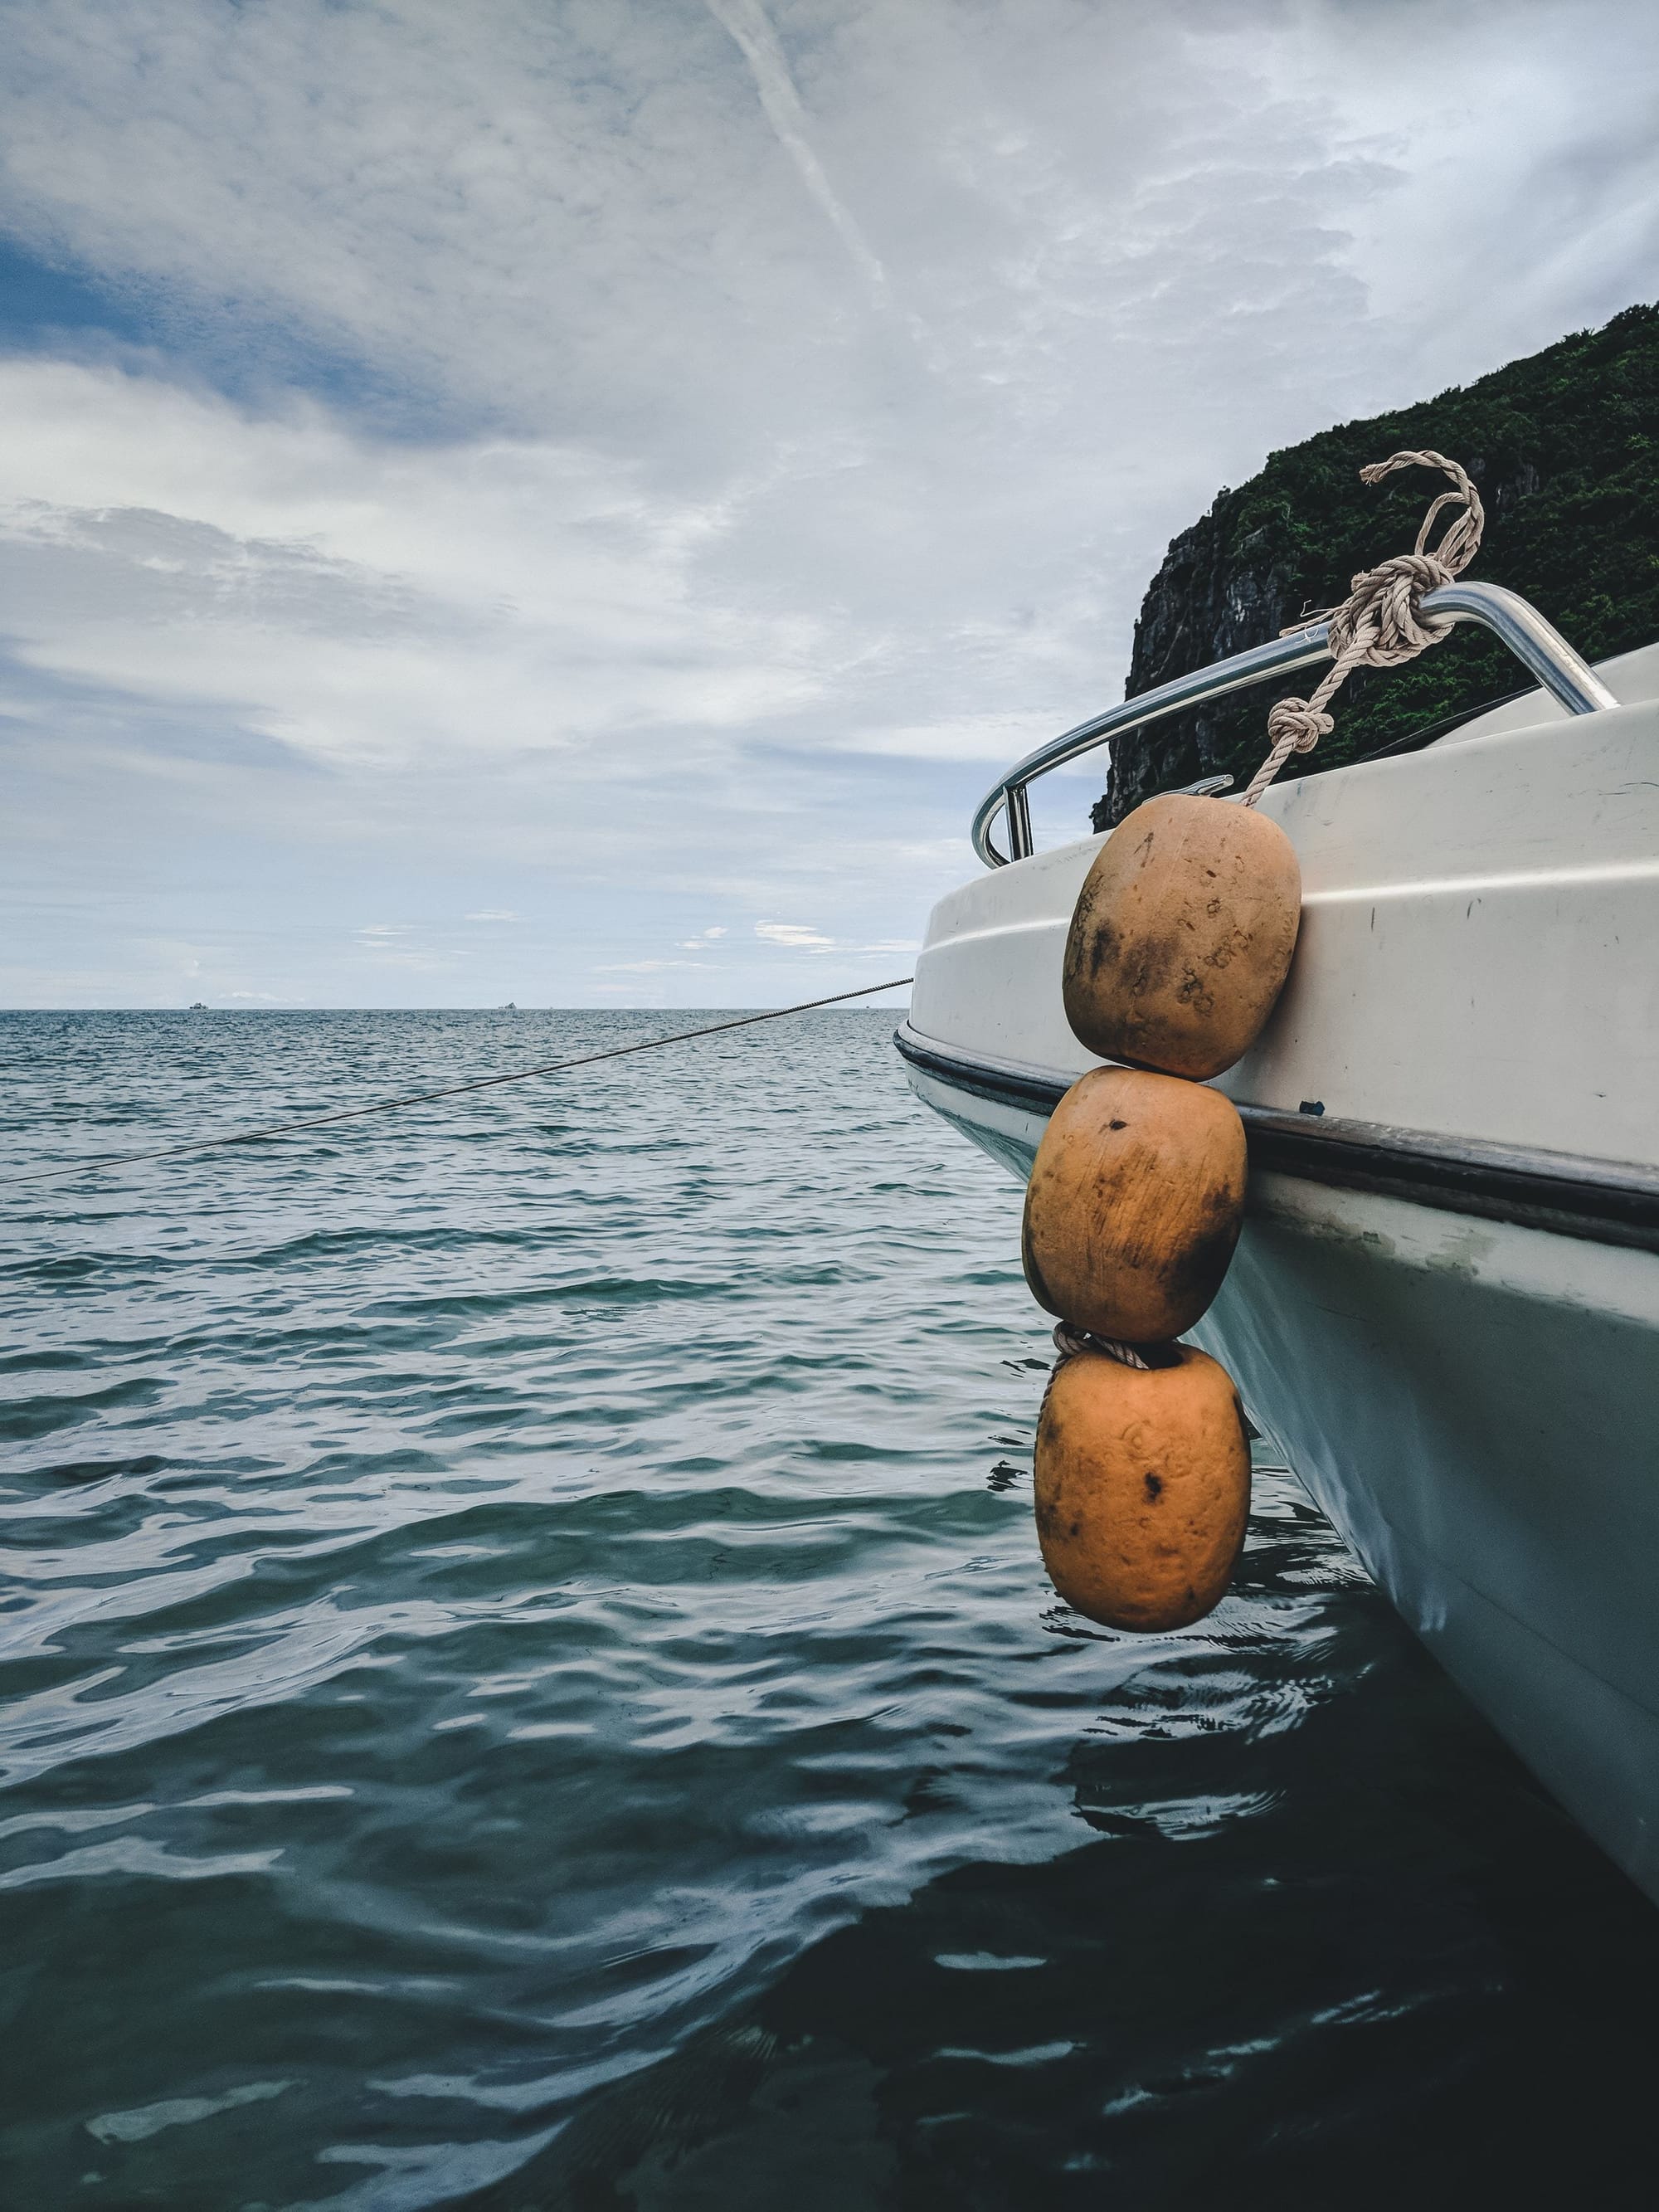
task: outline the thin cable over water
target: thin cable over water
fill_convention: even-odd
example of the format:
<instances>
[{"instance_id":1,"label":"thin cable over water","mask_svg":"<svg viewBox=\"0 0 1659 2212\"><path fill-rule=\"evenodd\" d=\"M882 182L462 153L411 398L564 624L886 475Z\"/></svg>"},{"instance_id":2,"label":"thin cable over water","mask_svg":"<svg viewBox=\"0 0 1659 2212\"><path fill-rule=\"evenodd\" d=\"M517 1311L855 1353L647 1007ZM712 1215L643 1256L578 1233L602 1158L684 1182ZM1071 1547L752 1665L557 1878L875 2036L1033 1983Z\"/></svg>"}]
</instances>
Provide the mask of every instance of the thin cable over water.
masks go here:
<instances>
[{"instance_id":1,"label":"thin cable over water","mask_svg":"<svg viewBox=\"0 0 1659 2212\"><path fill-rule=\"evenodd\" d=\"M100 1172L123 1166L200 1152L222 1146L258 1141L570 1069L761 1023L906 986L915 978L902 978L704 1026L582 1055L325 1114L151 1150L94 1158L3 1179L5 1186L66 1178L82 1172Z\"/></svg>"}]
</instances>

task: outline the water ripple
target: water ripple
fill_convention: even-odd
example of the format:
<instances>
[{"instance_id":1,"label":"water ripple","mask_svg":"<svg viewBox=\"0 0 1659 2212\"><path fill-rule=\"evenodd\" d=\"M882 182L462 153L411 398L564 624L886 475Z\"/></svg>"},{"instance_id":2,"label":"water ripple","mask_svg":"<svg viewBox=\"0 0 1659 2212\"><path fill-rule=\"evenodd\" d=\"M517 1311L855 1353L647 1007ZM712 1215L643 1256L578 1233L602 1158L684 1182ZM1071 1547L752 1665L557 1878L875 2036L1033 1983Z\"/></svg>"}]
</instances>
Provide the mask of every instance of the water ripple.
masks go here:
<instances>
[{"instance_id":1,"label":"water ripple","mask_svg":"<svg viewBox=\"0 0 1659 2212\"><path fill-rule=\"evenodd\" d=\"M1286 1473L1263 1468L1243 1573L1212 1621L1171 1638L1121 1638L1077 1620L1045 1584L1030 1522L1030 1452L1048 1345L1017 1271L1018 1188L910 1100L878 1015L824 1014L525 1091L9 1199L0 1529L0 1890L5 2166L18 2203L190 2208L861 2205L1187 2204L1219 2178L1233 2202L1460 2203L1539 2185L1571 2136L1579 2198L1631 2144L1651 2068L1652 1919L1539 1797L1398 1626ZM626 1042L647 1017L9 1017L4 1146L14 1172L92 1141L60 1109L96 1076L98 1139L112 1147ZM1499 2116L1525 2109L1527 2157L1505 2162Z\"/></svg>"}]
</instances>

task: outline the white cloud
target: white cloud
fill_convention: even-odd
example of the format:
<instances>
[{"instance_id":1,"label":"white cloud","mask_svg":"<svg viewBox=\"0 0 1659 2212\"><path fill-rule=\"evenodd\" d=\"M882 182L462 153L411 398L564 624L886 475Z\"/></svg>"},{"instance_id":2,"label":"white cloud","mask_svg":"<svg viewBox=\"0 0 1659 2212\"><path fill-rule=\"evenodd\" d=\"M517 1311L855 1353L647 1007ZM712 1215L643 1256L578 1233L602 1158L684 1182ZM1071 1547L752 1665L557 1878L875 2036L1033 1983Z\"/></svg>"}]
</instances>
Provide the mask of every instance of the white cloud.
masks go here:
<instances>
[{"instance_id":1,"label":"white cloud","mask_svg":"<svg viewBox=\"0 0 1659 2212\"><path fill-rule=\"evenodd\" d=\"M835 949L836 939L806 926L769 921L757 921L754 926L754 935L768 943L792 949L819 951Z\"/></svg>"},{"instance_id":2,"label":"white cloud","mask_svg":"<svg viewBox=\"0 0 1659 2212\"><path fill-rule=\"evenodd\" d=\"M820 689L809 617L696 601L674 507L642 498L629 469L532 441L410 452L365 442L307 404L253 420L227 403L117 371L15 361L0 366L0 547L15 636L26 667L167 702L206 699L289 746L321 757L398 764L422 755L568 749L689 721L718 733L797 707Z\"/></svg>"},{"instance_id":3,"label":"white cloud","mask_svg":"<svg viewBox=\"0 0 1659 2212\"><path fill-rule=\"evenodd\" d=\"M58 0L11 14L0 104L0 222L26 246L106 281L147 341L52 338L0 362L0 587L7 601L4 998L431 995L433 975L488 1004L622 988L594 981L719 942L702 914L816 914L734 935L732 988L754 1004L805 950L853 983L872 949L907 946L931 900L970 868L965 824L994 769L1118 696L1137 601L1167 537L1278 443L1492 367L1651 289L1657 154L1650 125L1659 17L1611 0L1524 0L1455 12L1407 0L1369 14L1293 0L1131 9L1073 1L721 0L673 10L289 0L282 9L226 9L216 0ZM1044 820L1080 827L1089 789L1040 787ZM415 935L354 937L368 901ZM456 914L518 924L447 942Z\"/></svg>"},{"instance_id":4,"label":"white cloud","mask_svg":"<svg viewBox=\"0 0 1659 2212\"><path fill-rule=\"evenodd\" d=\"M595 967L592 972L598 974L630 973L652 974L677 969L702 969L709 964L705 963L661 958L649 958L631 962L606 963Z\"/></svg>"},{"instance_id":5,"label":"white cloud","mask_svg":"<svg viewBox=\"0 0 1659 2212\"><path fill-rule=\"evenodd\" d=\"M986 763L1005 767L1032 750L1045 738L1056 734L1053 720L1033 714L1003 714L958 716L941 722L854 732L838 741L842 750L923 761Z\"/></svg>"}]
</instances>

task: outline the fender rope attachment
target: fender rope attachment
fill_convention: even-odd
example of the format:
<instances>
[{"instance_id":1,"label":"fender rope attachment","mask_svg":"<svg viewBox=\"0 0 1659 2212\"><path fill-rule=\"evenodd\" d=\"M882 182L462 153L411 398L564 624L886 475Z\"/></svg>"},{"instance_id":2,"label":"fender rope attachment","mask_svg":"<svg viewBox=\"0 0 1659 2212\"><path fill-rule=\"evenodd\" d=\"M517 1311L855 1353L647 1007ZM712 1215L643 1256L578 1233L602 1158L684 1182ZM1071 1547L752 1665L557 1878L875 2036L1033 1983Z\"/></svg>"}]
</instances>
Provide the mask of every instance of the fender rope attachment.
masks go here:
<instances>
[{"instance_id":1,"label":"fender rope attachment","mask_svg":"<svg viewBox=\"0 0 1659 2212\"><path fill-rule=\"evenodd\" d=\"M1145 1371L1152 1364L1132 1345L1098 1336L1061 1322L1053 1330L1053 1340L1062 1360L1092 1350L1105 1352L1125 1365Z\"/></svg>"},{"instance_id":2,"label":"fender rope attachment","mask_svg":"<svg viewBox=\"0 0 1659 2212\"><path fill-rule=\"evenodd\" d=\"M1362 665L1389 667L1404 664L1449 634L1452 620L1425 614L1421 603L1425 593L1460 575L1479 550L1486 523L1483 506L1474 483L1461 465L1432 450L1403 451L1358 471L1363 482L1371 485L1408 465L1440 469L1456 488L1439 494L1427 510L1413 552L1391 557L1352 578L1350 596L1337 607L1287 627L1280 635L1290 635L1317 621L1328 622L1333 665L1309 699L1286 697L1273 706L1268 717L1269 751L1243 797L1243 806L1254 808L1292 751L1309 752L1335 726L1327 704L1353 668ZM1426 550L1428 537L1442 509L1460 507L1437 549Z\"/></svg>"}]
</instances>

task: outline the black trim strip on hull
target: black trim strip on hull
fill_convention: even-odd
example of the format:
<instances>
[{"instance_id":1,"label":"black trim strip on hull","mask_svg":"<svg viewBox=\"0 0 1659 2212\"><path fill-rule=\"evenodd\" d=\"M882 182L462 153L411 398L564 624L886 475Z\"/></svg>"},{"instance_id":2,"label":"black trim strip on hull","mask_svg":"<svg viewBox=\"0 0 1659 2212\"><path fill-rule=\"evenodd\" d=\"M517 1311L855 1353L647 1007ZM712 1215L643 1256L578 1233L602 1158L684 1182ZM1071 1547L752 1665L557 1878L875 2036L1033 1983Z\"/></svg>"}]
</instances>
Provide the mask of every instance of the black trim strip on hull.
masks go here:
<instances>
[{"instance_id":1,"label":"black trim strip on hull","mask_svg":"<svg viewBox=\"0 0 1659 2212\"><path fill-rule=\"evenodd\" d=\"M1659 1252L1659 1169L1463 1138L1444 1137L1352 1121L1323 1119L1246 1104L1240 1106L1252 1169L1340 1188L1371 1191L1441 1210L1504 1221L1594 1242ZM1062 1073L972 1058L922 1038L906 1026L895 1032L895 1045L908 1062L950 1087L991 1103L1047 1115L1075 1079Z\"/></svg>"}]
</instances>

